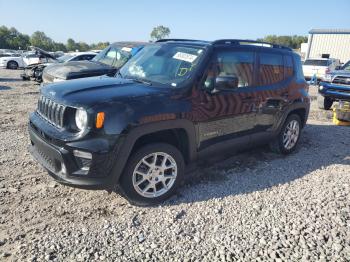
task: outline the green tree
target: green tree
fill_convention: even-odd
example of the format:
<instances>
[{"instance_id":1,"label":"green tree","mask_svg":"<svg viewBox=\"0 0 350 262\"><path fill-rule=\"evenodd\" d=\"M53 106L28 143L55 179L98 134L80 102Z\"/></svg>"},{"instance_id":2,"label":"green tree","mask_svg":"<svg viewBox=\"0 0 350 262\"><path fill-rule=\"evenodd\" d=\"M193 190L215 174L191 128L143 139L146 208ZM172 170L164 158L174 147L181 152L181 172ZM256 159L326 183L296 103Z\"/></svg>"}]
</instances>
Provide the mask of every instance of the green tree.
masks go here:
<instances>
[{"instance_id":1,"label":"green tree","mask_svg":"<svg viewBox=\"0 0 350 262\"><path fill-rule=\"evenodd\" d=\"M77 44L78 48L77 49L82 52L90 50L90 46L86 43L84 42L80 42Z\"/></svg>"},{"instance_id":2,"label":"green tree","mask_svg":"<svg viewBox=\"0 0 350 262\"><path fill-rule=\"evenodd\" d=\"M53 50L54 46L54 41L43 32L39 31L37 31L33 33L30 39L30 42L32 46L38 47L45 50L49 51Z\"/></svg>"},{"instance_id":3,"label":"green tree","mask_svg":"<svg viewBox=\"0 0 350 262\"><path fill-rule=\"evenodd\" d=\"M301 45L301 43L307 42L307 37L305 36L299 36L295 35L291 36L283 36L269 35L265 37L257 40L260 41L268 42L270 43L283 45L294 49L299 49Z\"/></svg>"},{"instance_id":4,"label":"green tree","mask_svg":"<svg viewBox=\"0 0 350 262\"><path fill-rule=\"evenodd\" d=\"M169 28L161 25L160 26L154 27L150 35L152 40L159 40L165 38L169 36L171 32Z\"/></svg>"},{"instance_id":5,"label":"green tree","mask_svg":"<svg viewBox=\"0 0 350 262\"><path fill-rule=\"evenodd\" d=\"M14 27L10 28L10 29L5 26L1 26L0 29L0 48L17 49L15 50L21 49L25 49L30 45L29 36L21 33L16 30Z\"/></svg>"},{"instance_id":6,"label":"green tree","mask_svg":"<svg viewBox=\"0 0 350 262\"><path fill-rule=\"evenodd\" d=\"M55 42L52 50L50 51L61 51L66 52L67 50L66 46L62 43L59 43Z\"/></svg>"},{"instance_id":7,"label":"green tree","mask_svg":"<svg viewBox=\"0 0 350 262\"><path fill-rule=\"evenodd\" d=\"M67 51L76 51L76 50L78 47L76 42L71 38L70 37L67 41L66 47Z\"/></svg>"}]
</instances>

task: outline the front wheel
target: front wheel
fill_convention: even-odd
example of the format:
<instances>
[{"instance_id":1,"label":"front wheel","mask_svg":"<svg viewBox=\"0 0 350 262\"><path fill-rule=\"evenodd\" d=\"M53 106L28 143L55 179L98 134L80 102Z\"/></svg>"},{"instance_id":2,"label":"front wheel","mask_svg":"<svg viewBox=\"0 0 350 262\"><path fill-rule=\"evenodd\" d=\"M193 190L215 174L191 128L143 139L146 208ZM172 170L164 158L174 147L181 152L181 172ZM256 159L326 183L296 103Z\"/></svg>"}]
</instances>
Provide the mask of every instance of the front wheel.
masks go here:
<instances>
[{"instance_id":1,"label":"front wheel","mask_svg":"<svg viewBox=\"0 0 350 262\"><path fill-rule=\"evenodd\" d=\"M329 110L332 106L333 104L333 100L327 97L321 96L323 95L318 94L317 99L319 109Z\"/></svg>"},{"instance_id":2,"label":"front wheel","mask_svg":"<svg viewBox=\"0 0 350 262\"><path fill-rule=\"evenodd\" d=\"M125 197L133 204L140 205L142 206L159 204L172 195L183 178L185 166L183 157L180 151L175 147L171 145L162 143L157 143L144 146L135 152L128 161L124 171L120 180L120 184L121 190Z\"/></svg>"},{"instance_id":3,"label":"front wheel","mask_svg":"<svg viewBox=\"0 0 350 262\"><path fill-rule=\"evenodd\" d=\"M273 152L283 154L288 154L294 151L296 147L300 137L301 129L301 121L299 116L295 114L293 114L289 116L288 117L283 125L279 134L270 144L270 147Z\"/></svg>"}]
</instances>

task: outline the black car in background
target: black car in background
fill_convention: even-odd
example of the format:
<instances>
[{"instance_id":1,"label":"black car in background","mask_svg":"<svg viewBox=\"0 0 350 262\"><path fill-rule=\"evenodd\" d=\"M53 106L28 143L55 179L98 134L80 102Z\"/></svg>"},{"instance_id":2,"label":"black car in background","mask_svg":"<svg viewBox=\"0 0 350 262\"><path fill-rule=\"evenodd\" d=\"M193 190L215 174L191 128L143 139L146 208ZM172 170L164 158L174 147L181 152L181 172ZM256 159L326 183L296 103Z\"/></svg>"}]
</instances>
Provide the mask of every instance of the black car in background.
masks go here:
<instances>
[{"instance_id":1,"label":"black car in background","mask_svg":"<svg viewBox=\"0 0 350 262\"><path fill-rule=\"evenodd\" d=\"M49 83L81 78L104 75L114 76L118 69L122 66L134 55L145 46L146 43L136 42L117 42L112 44L106 48L90 61L77 61L67 62L63 64L56 64L49 66L44 70L42 78L44 84Z\"/></svg>"}]
</instances>

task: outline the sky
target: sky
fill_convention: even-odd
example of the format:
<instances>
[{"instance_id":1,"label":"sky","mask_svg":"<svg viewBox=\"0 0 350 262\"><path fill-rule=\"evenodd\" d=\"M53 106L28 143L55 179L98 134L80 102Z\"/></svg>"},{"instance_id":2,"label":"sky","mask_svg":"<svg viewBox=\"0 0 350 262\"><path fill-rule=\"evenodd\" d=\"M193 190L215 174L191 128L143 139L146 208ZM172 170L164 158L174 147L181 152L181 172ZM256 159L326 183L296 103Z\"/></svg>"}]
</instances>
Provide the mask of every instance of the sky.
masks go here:
<instances>
[{"instance_id":1,"label":"sky","mask_svg":"<svg viewBox=\"0 0 350 262\"><path fill-rule=\"evenodd\" d=\"M0 0L0 24L9 27L14 27L21 32L29 35L38 30L43 31L55 41L65 43L68 38L89 43L104 41L150 41L150 33L155 26L162 25L170 28L172 38L184 38L210 40L228 38L256 39L270 34L283 35L307 35L309 30L313 28L350 28L350 0L319 0L315 1L305 0L282 1L278 0L230 0L143 0L123 1L113 0Z\"/></svg>"}]
</instances>

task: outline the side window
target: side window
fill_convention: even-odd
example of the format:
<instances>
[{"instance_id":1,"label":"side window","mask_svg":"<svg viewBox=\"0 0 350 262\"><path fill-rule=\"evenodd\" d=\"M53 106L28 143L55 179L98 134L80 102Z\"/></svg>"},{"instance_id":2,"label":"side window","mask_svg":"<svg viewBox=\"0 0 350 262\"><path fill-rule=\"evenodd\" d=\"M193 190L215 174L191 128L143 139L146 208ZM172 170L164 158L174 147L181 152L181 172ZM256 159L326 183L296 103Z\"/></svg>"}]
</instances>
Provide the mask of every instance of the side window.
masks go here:
<instances>
[{"instance_id":1,"label":"side window","mask_svg":"<svg viewBox=\"0 0 350 262\"><path fill-rule=\"evenodd\" d=\"M284 67L283 56L279 54L265 53L260 53L260 58L259 79L259 85L262 86L274 84L283 81L284 77Z\"/></svg>"},{"instance_id":2,"label":"side window","mask_svg":"<svg viewBox=\"0 0 350 262\"><path fill-rule=\"evenodd\" d=\"M96 56L94 55L86 55L84 59L86 60L90 60Z\"/></svg>"},{"instance_id":3,"label":"side window","mask_svg":"<svg viewBox=\"0 0 350 262\"><path fill-rule=\"evenodd\" d=\"M285 78L288 78L294 75L293 60L291 56L289 55L285 55L287 56L284 56L285 61L284 65L285 63L285 69L284 67L285 74Z\"/></svg>"},{"instance_id":4,"label":"side window","mask_svg":"<svg viewBox=\"0 0 350 262\"><path fill-rule=\"evenodd\" d=\"M75 56L74 58L69 61L80 61L81 59L80 60L81 56Z\"/></svg>"},{"instance_id":5,"label":"side window","mask_svg":"<svg viewBox=\"0 0 350 262\"><path fill-rule=\"evenodd\" d=\"M303 72L302 68L301 59L299 55L293 55L293 59L294 61L296 74L297 80L301 81L305 81Z\"/></svg>"},{"instance_id":6,"label":"side window","mask_svg":"<svg viewBox=\"0 0 350 262\"><path fill-rule=\"evenodd\" d=\"M254 77L253 73L254 65L254 52L244 51L219 51L216 56L213 62L208 71L206 80L204 84L206 88L211 89L214 85L215 77L220 76L227 76L236 77L238 81L237 87L243 87L252 86Z\"/></svg>"},{"instance_id":7,"label":"side window","mask_svg":"<svg viewBox=\"0 0 350 262\"><path fill-rule=\"evenodd\" d=\"M122 51L123 50L117 50L115 56L115 60L113 64L114 67L119 68L125 64L127 62L131 55L130 53Z\"/></svg>"}]
</instances>

